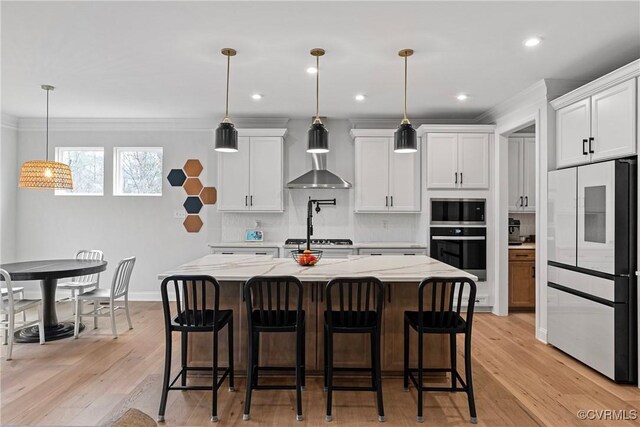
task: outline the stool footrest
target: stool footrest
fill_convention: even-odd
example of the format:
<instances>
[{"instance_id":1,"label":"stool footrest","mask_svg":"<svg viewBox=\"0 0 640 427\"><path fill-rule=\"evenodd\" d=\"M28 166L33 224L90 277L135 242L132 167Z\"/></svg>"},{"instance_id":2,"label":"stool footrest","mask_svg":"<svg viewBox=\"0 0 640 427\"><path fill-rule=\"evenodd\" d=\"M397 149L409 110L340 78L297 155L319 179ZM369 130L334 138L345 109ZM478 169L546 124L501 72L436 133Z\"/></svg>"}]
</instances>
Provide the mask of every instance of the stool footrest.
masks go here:
<instances>
[{"instance_id":1,"label":"stool footrest","mask_svg":"<svg viewBox=\"0 0 640 427\"><path fill-rule=\"evenodd\" d=\"M182 376L182 374L191 371L208 371L210 372L214 369L203 367L183 367L169 385L168 390L211 390L211 386L173 386ZM230 367L218 367L216 374L216 378L218 373L222 373L221 377L217 380L216 385L216 390L221 386L224 381L228 376L230 372Z\"/></svg>"},{"instance_id":2,"label":"stool footrest","mask_svg":"<svg viewBox=\"0 0 640 427\"><path fill-rule=\"evenodd\" d=\"M330 387L332 391L376 391L378 390L374 387L368 386L334 386Z\"/></svg>"},{"instance_id":3,"label":"stool footrest","mask_svg":"<svg viewBox=\"0 0 640 427\"><path fill-rule=\"evenodd\" d=\"M294 390L296 389L296 385L255 385L250 387L252 388L250 389L257 390Z\"/></svg>"},{"instance_id":4,"label":"stool footrest","mask_svg":"<svg viewBox=\"0 0 640 427\"><path fill-rule=\"evenodd\" d=\"M333 371L344 372L350 372L348 371L355 372L368 372L368 373L372 372L373 368L358 368L340 367L333 367L332 369Z\"/></svg>"},{"instance_id":5,"label":"stool footrest","mask_svg":"<svg viewBox=\"0 0 640 427\"><path fill-rule=\"evenodd\" d=\"M258 366L255 368L259 371L294 371L297 369L294 367L287 367L267 366Z\"/></svg>"},{"instance_id":6,"label":"stool footrest","mask_svg":"<svg viewBox=\"0 0 640 427\"><path fill-rule=\"evenodd\" d=\"M414 374L418 373L418 369L407 369L409 378L416 388L419 388L423 391L438 391L461 392L468 392L469 390L467 385L460 375L458 371L450 368L437 368L423 369L423 372L449 372L455 375L457 380L461 385L461 387L451 388L453 387L428 387L423 384L420 384Z\"/></svg>"}]
</instances>

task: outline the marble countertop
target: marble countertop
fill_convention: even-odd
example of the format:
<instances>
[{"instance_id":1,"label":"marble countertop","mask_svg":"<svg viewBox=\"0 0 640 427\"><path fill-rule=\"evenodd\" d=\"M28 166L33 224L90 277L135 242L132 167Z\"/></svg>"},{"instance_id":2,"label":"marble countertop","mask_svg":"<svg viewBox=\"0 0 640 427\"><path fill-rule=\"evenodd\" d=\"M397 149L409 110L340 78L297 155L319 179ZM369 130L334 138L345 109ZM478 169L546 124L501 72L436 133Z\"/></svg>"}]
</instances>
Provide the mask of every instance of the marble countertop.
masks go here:
<instances>
[{"instance_id":1,"label":"marble countertop","mask_svg":"<svg viewBox=\"0 0 640 427\"><path fill-rule=\"evenodd\" d=\"M519 250L528 249L535 249L536 245L536 243L523 243L520 245L509 245L509 250L516 250L521 249Z\"/></svg>"},{"instance_id":2,"label":"marble countertop","mask_svg":"<svg viewBox=\"0 0 640 427\"><path fill-rule=\"evenodd\" d=\"M422 244L405 242L365 242L363 243L355 243L354 246L356 248L379 249L406 249L404 248L413 249L427 249L428 246L426 244Z\"/></svg>"},{"instance_id":3,"label":"marble countertop","mask_svg":"<svg viewBox=\"0 0 640 427\"><path fill-rule=\"evenodd\" d=\"M213 243L209 243L208 246L212 248L231 247L235 248L252 247L261 247L278 248L282 246L282 242L248 242L231 242Z\"/></svg>"},{"instance_id":4,"label":"marble countertop","mask_svg":"<svg viewBox=\"0 0 640 427\"><path fill-rule=\"evenodd\" d=\"M311 245L315 248L343 248L350 249L354 248L381 249L427 249L427 244L422 244L407 242L365 242L363 243L355 243L352 245ZM273 247L296 248L298 245L291 244L286 246L283 242L223 242L221 243L209 243L208 246L212 248L230 247L234 248L251 247Z\"/></svg>"},{"instance_id":5,"label":"marble countertop","mask_svg":"<svg viewBox=\"0 0 640 427\"><path fill-rule=\"evenodd\" d=\"M453 277L458 276L467 277L477 281L477 277L426 256L421 255L408 257L390 256L353 256L346 259L322 259L316 266L302 267L289 258L273 258L268 256L242 255L225 255L214 254L204 256L158 275L158 280L174 274L203 274L212 276L221 281L245 281L255 275L292 275L303 281L327 281L333 278L341 276L359 277L366 276L374 276L385 282L410 282L414 283L428 277Z\"/></svg>"}]
</instances>

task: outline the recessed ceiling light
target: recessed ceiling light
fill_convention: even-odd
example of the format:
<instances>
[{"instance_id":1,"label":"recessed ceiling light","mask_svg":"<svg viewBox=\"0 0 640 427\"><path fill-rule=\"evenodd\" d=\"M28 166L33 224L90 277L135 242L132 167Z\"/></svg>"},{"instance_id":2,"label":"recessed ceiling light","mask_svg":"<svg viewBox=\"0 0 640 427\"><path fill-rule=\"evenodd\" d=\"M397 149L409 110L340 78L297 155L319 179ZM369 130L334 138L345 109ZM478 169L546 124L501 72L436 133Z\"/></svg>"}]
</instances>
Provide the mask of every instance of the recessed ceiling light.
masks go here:
<instances>
[{"instance_id":1,"label":"recessed ceiling light","mask_svg":"<svg viewBox=\"0 0 640 427\"><path fill-rule=\"evenodd\" d=\"M318 73L316 72L318 71L316 67L309 67L306 69L307 73L312 74Z\"/></svg>"},{"instance_id":2,"label":"recessed ceiling light","mask_svg":"<svg viewBox=\"0 0 640 427\"><path fill-rule=\"evenodd\" d=\"M262 99L263 96L261 94L257 93L256 93L251 96L253 100L258 100Z\"/></svg>"},{"instance_id":3,"label":"recessed ceiling light","mask_svg":"<svg viewBox=\"0 0 640 427\"><path fill-rule=\"evenodd\" d=\"M358 101L364 101L366 98L366 96L362 94L359 94L355 95L355 100Z\"/></svg>"},{"instance_id":4,"label":"recessed ceiling light","mask_svg":"<svg viewBox=\"0 0 640 427\"><path fill-rule=\"evenodd\" d=\"M456 97L459 101L463 101L467 99L468 97L468 95L464 94L460 94Z\"/></svg>"},{"instance_id":5,"label":"recessed ceiling light","mask_svg":"<svg viewBox=\"0 0 640 427\"><path fill-rule=\"evenodd\" d=\"M524 45L528 47L532 47L536 46L541 43L541 38L537 37L533 37L529 38L524 41Z\"/></svg>"}]
</instances>

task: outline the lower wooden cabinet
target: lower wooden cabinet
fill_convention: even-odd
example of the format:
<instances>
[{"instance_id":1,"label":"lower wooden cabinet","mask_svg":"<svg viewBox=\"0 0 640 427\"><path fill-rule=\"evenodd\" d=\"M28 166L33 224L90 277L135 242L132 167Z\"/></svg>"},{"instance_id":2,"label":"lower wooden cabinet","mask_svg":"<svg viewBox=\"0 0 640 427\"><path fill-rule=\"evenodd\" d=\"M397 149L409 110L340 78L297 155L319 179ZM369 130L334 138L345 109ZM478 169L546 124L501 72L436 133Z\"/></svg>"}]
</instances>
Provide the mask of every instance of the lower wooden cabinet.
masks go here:
<instances>
[{"instance_id":1,"label":"lower wooden cabinet","mask_svg":"<svg viewBox=\"0 0 640 427\"><path fill-rule=\"evenodd\" d=\"M398 375L403 371L404 310L417 310L417 284L399 283L387 284L382 321L381 354L382 370L387 374ZM325 302L321 295L325 283L304 283L305 291L303 303L306 314L306 368L309 373L315 372L322 373L324 364L324 318ZM242 296L242 282L221 282L220 309L234 309L234 359L236 375L246 376L247 346L247 329L246 308ZM334 334L334 366L361 368L371 365L370 341L369 336L365 334ZM293 366L295 358L295 335L287 333L262 334L260 345L260 364L267 366ZM432 335L424 337L425 367L446 367L449 362L448 336ZM211 366L212 338L210 333L191 333L188 347L188 361L191 366ZM225 328L219 335L219 366L227 366L227 329ZM412 366L417 366L417 335L412 330L411 337L411 351L410 362ZM179 357L179 352L174 344L174 358ZM212 299L212 292L208 292L207 297Z\"/></svg>"},{"instance_id":2,"label":"lower wooden cabinet","mask_svg":"<svg viewBox=\"0 0 640 427\"><path fill-rule=\"evenodd\" d=\"M509 252L509 309L515 311L530 311L535 309L535 249L511 249Z\"/></svg>"}]
</instances>

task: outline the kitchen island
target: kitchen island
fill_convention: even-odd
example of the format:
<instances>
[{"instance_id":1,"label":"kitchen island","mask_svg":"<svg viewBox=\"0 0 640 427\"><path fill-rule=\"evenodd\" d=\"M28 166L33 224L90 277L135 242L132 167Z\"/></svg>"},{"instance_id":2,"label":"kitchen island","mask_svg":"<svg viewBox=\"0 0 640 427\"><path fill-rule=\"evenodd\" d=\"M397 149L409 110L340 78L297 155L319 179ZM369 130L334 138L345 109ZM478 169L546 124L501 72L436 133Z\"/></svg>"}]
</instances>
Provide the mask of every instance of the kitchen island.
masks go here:
<instances>
[{"instance_id":1,"label":"kitchen island","mask_svg":"<svg viewBox=\"0 0 640 427\"><path fill-rule=\"evenodd\" d=\"M247 336L246 309L242 291L243 282L256 275L289 275L297 277L305 286L303 308L306 312L306 367L308 374L321 373L323 369L323 315L325 307L322 291L326 283L333 278L343 276L355 277L375 276L386 284L382 324L382 369L385 376L401 374L403 367L403 314L405 310L417 310L417 285L422 279L430 277L468 277L475 281L477 277L426 256L355 256L345 259L322 259L317 265L310 267L301 267L290 258L273 258L269 256L241 255L214 255L205 256L160 274L159 279L176 274L209 275L217 279L221 285L220 308L234 310L234 353L236 372L241 376L245 374L247 353ZM339 334L334 339L334 359L337 366L354 367L368 367L370 363L370 348L369 337L364 334ZM283 338L282 334L262 334L260 345L260 365L293 366L295 354L295 339ZM430 367L443 367L449 364L448 337L432 335L425 338L425 366ZM205 334L192 334L188 347L188 359L190 364L206 366L211 365L211 337ZM226 328L221 334L220 365L226 365ZM412 364L417 363L412 353Z\"/></svg>"}]
</instances>

